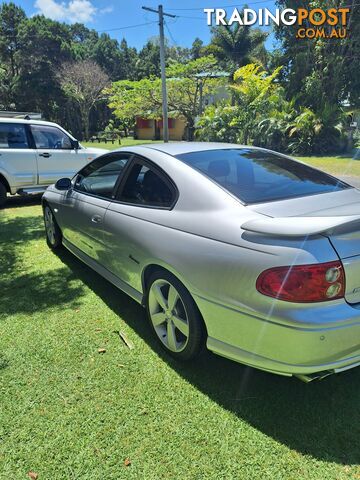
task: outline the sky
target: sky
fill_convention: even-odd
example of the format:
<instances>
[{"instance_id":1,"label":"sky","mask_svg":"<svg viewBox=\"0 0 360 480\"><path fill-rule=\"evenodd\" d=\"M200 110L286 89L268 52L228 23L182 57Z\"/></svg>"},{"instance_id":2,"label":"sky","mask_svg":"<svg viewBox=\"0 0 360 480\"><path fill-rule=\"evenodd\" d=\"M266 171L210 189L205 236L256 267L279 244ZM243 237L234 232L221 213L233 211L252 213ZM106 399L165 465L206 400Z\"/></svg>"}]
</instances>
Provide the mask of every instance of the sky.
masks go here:
<instances>
[{"instance_id":1,"label":"sky","mask_svg":"<svg viewBox=\"0 0 360 480\"><path fill-rule=\"evenodd\" d=\"M157 14L142 10L142 5L157 9L161 0L11 0L16 4L22 7L29 16L40 13L50 18L68 23L80 22L100 32L106 31L113 38L120 40L125 37L129 45L140 49L149 38L158 35ZM226 8L231 15L234 7L241 9L245 3L234 4L231 0L163 0L164 11L178 16L174 18L166 17L165 33L170 45L179 45L185 47L190 47L194 39L199 36L206 44L210 38L210 30L206 23L206 16L203 11L204 8ZM269 8L272 12L275 7L275 0L256 0L247 2L248 6L256 10L260 8ZM274 37L270 34L265 46L271 51L274 47Z\"/></svg>"}]
</instances>

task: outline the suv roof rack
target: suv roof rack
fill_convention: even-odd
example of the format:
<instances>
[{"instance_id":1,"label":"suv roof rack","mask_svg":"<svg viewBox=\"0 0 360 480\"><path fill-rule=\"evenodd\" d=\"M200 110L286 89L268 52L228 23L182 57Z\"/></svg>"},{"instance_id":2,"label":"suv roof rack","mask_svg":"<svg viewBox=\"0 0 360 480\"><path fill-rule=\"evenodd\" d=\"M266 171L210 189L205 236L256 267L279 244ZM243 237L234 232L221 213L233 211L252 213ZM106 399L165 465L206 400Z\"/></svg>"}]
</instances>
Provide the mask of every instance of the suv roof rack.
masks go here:
<instances>
[{"instance_id":1,"label":"suv roof rack","mask_svg":"<svg viewBox=\"0 0 360 480\"><path fill-rule=\"evenodd\" d=\"M12 118L16 119L16 118L28 120L32 119L33 120L40 120L42 119L42 115L41 113L31 112L25 112L5 111L0 111L0 118Z\"/></svg>"}]
</instances>

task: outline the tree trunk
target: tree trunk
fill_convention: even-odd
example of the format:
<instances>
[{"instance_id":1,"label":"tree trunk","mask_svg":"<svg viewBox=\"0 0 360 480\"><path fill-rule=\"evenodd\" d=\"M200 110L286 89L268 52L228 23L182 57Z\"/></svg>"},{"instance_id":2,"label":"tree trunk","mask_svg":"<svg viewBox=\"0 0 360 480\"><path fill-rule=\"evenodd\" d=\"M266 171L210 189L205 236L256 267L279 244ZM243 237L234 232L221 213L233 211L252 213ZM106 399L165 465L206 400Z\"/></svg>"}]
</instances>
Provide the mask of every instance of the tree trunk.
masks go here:
<instances>
[{"instance_id":1,"label":"tree trunk","mask_svg":"<svg viewBox=\"0 0 360 480\"><path fill-rule=\"evenodd\" d=\"M83 124L83 133L84 137L83 140L87 141L89 140L89 136L90 110L89 110L84 106L83 106L80 108L81 112L81 116Z\"/></svg>"},{"instance_id":2,"label":"tree trunk","mask_svg":"<svg viewBox=\"0 0 360 480\"><path fill-rule=\"evenodd\" d=\"M194 140L194 130L195 132L194 120L191 118L187 118L187 141L191 141L190 142Z\"/></svg>"}]
</instances>

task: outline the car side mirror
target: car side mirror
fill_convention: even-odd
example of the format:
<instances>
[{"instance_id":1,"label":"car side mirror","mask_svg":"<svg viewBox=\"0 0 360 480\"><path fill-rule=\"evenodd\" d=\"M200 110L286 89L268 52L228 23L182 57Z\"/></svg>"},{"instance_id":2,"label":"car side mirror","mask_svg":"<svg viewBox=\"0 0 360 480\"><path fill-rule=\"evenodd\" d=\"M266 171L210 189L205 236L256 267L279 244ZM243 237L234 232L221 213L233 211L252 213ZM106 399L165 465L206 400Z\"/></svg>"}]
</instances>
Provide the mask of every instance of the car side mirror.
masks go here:
<instances>
[{"instance_id":1,"label":"car side mirror","mask_svg":"<svg viewBox=\"0 0 360 480\"><path fill-rule=\"evenodd\" d=\"M70 179L68 178L60 178L55 184L55 188L58 190L66 191L70 189L72 187L72 183Z\"/></svg>"},{"instance_id":2,"label":"car side mirror","mask_svg":"<svg viewBox=\"0 0 360 480\"><path fill-rule=\"evenodd\" d=\"M80 147L79 141L77 140L72 140L72 143L73 149L78 150Z\"/></svg>"}]
</instances>

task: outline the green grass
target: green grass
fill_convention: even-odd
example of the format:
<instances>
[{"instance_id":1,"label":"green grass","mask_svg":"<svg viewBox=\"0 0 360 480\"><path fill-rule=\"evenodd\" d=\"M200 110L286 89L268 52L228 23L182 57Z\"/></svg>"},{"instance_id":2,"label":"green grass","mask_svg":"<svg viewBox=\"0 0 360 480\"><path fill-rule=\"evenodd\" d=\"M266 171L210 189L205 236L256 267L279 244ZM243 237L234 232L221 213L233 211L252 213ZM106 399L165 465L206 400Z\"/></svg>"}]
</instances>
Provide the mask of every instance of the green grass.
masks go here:
<instances>
[{"instance_id":1,"label":"green grass","mask_svg":"<svg viewBox=\"0 0 360 480\"><path fill-rule=\"evenodd\" d=\"M157 143L163 143L162 140L157 141L149 140L135 140L131 137L121 138L121 143L120 145L118 141L115 141L113 145L111 142L104 143L106 142L81 142L83 146L89 147L102 148L106 149L111 150L127 146L146 144Z\"/></svg>"},{"instance_id":2,"label":"green grass","mask_svg":"<svg viewBox=\"0 0 360 480\"><path fill-rule=\"evenodd\" d=\"M325 171L333 175L338 176L345 176L360 177L360 158L355 159L351 157L338 157L334 156L332 157L297 157L302 161L310 165Z\"/></svg>"},{"instance_id":3,"label":"green grass","mask_svg":"<svg viewBox=\"0 0 360 480\"><path fill-rule=\"evenodd\" d=\"M0 213L0 479L25 480L29 471L39 473L39 480L76 479L102 480L135 479L237 479L336 480L360 478L359 460L360 408L360 368L308 385L292 379L259 372L205 352L196 363L181 365L163 354L153 339L141 307L65 251L55 255L45 244L40 205L33 200L11 199L6 210ZM119 340L118 330L122 330L135 345L131 351ZM131 460L131 466L123 465L126 458ZM98 348L105 348L107 353L99 354Z\"/></svg>"},{"instance_id":4,"label":"green grass","mask_svg":"<svg viewBox=\"0 0 360 480\"><path fill-rule=\"evenodd\" d=\"M311 157L297 157L302 161L308 164L325 171L330 174L337 176L337 175L344 176L360 177L360 158L356 159L349 157L334 156L320 157L313 156ZM162 141L133 140L133 139L129 137L122 140L122 145L107 143L84 143L85 146L103 148L110 150L124 146L153 143L162 143Z\"/></svg>"}]
</instances>

